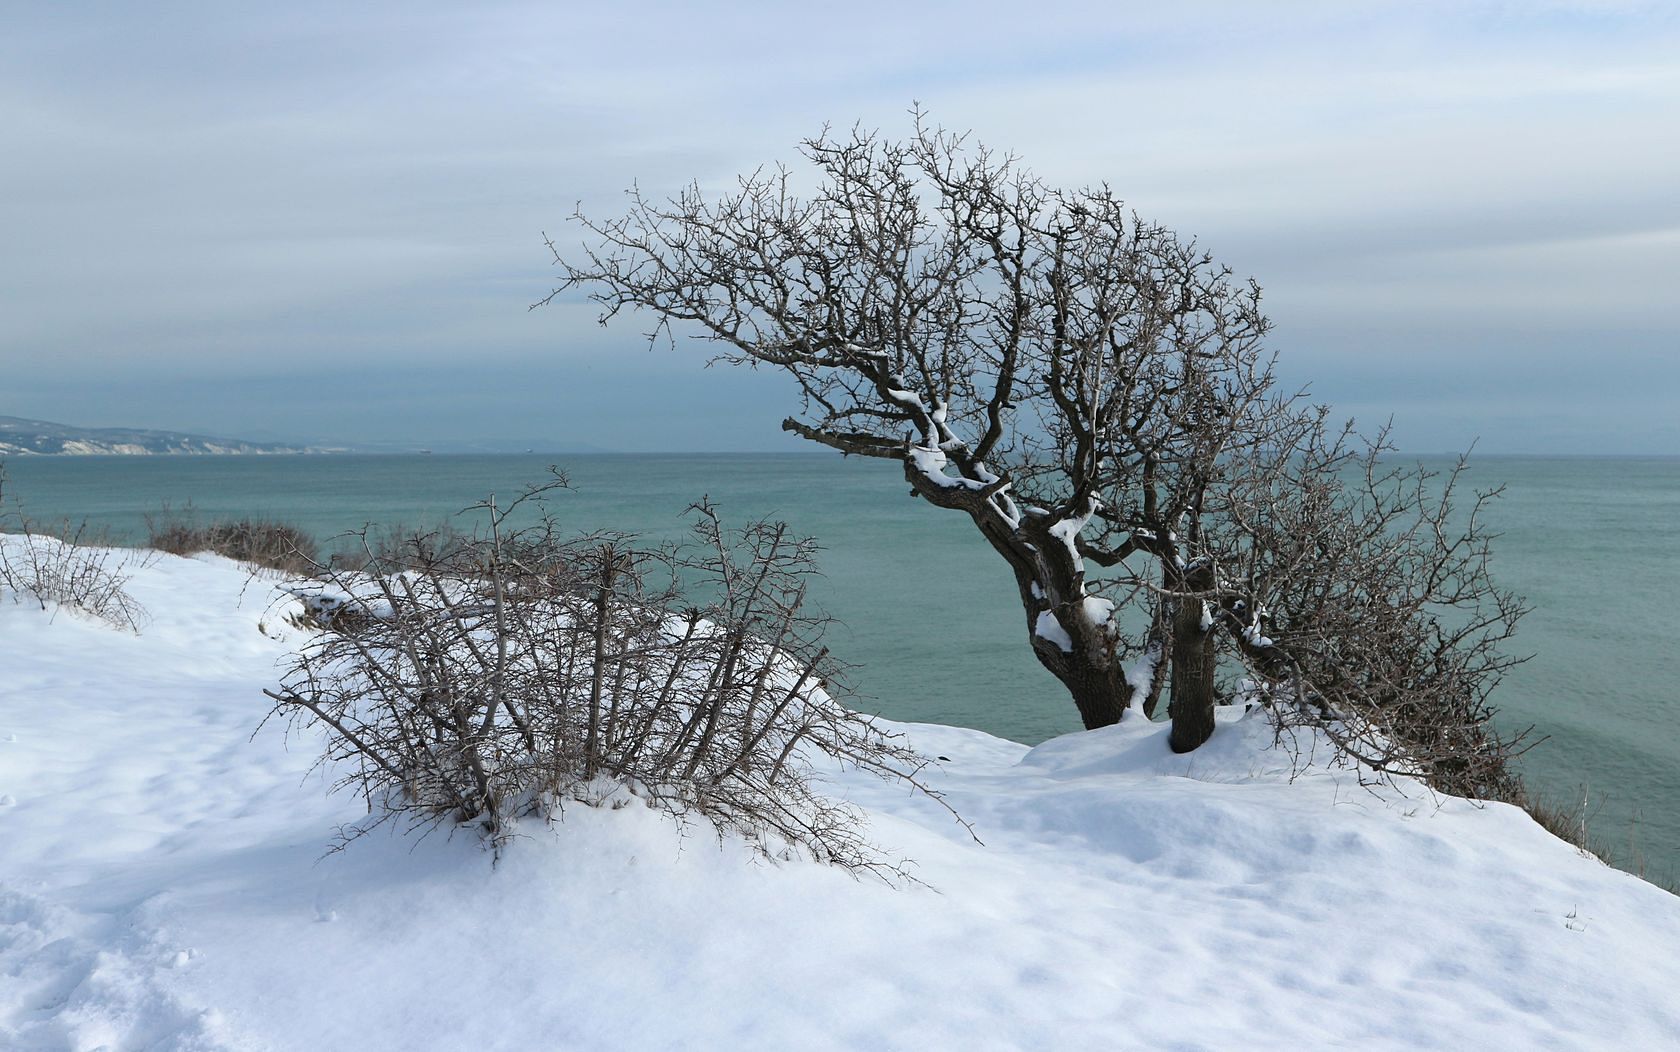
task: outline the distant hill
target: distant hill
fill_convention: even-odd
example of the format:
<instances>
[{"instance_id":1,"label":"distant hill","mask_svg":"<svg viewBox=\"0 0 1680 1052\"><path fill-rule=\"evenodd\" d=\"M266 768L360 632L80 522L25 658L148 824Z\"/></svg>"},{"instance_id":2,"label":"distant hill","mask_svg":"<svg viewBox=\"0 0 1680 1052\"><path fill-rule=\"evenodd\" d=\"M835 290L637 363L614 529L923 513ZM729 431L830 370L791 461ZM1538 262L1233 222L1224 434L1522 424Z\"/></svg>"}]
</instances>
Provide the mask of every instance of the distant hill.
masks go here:
<instances>
[{"instance_id":1,"label":"distant hill","mask_svg":"<svg viewBox=\"0 0 1680 1052\"><path fill-rule=\"evenodd\" d=\"M0 456L28 455L141 455L290 454L316 452L312 448L255 442L166 431L125 428L82 428L50 422L0 416Z\"/></svg>"}]
</instances>

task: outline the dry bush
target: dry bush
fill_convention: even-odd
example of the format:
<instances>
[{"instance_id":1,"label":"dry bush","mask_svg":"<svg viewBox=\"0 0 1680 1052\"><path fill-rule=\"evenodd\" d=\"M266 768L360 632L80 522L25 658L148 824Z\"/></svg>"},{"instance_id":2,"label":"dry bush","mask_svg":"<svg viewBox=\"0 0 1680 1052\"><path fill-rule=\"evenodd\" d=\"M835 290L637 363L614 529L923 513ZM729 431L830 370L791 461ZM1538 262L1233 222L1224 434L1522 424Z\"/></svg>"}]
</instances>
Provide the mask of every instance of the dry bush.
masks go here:
<instances>
[{"instance_id":1,"label":"dry bush","mask_svg":"<svg viewBox=\"0 0 1680 1052\"><path fill-rule=\"evenodd\" d=\"M447 821L472 824L498 850L520 815L552 815L566 800L637 799L675 815L704 817L720 832L741 834L768 858L804 855L857 870L897 873L864 839L858 812L822 796L819 766L850 765L918 787L923 760L870 718L843 707L842 670L821 641L826 621L806 600L814 546L768 521L726 530L709 504L696 504L693 534L685 543L651 549L615 533L562 539L550 521L511 531L508 516L544 486L506 508L481 504L486 530L469 535L416 535L395 555L365 543L366 566L361 571L325 570L322 587L294 589L321 630L297 655L272 697L275 715L326 730L326 759L347 765L341 784L365 797L376 822L397 816L422 829Z\"/></svg>"},{"instance_id":2,"label":"dry bush","mask_svg":"<svg viewBox=\"0 0 1680 1052\"><path fill-rule=\"evenodd\" d=\"M218 521L203 527L192 523L189 516L172 514L167 509L160 515L147 515L148 547L171 554L188 555L208 551L245 563L289 574L306 575L315 572L320 553L314 538L299 528L283 523L248 518Z\"/></svg>"},{"instance_id":3,"label":"dry bush","mask_svg":"<svg viewBox=\"0 0 1680 1052\"><path fill-rule=\"evenodd\" d=\"M125 590L135 552L83 542L78 534L66 539L30 532L18 543L0 542L0 584L16 598L26 598L49 610L49 603L83 614L111 625L138 634L149 619L144 607Z\"/></svg>"},{"instance_id":4,"label":"dry bush","mask_svg":"<svg viewBox=\"0 0 1680 1052\"><path fill-rule=\"evenodd\" d=\"M0 534L16 534L11 539L0 535L0 591L9 592L16 602L26 599L47 610L56 605L137 634L149 619L144 607L125 590L137 553L113 547L105 537L93 534L84 523L73 527L67 522L54 529L46 529L29 518L15 502L8 503L4 470L0 467Z\"/></svg>"},{"instance_id":5,"label":"dry bush","mask_svg":"<svg viewBox=\"0 0 1680 1052\"><path fill-rule=\"evenodd\" d=\"M1226 526L1203 531L1208 570L1206 590L1190 598L1224 634L1224 641L1280 725L1317 727L1347 756L1373 771L1415 775L1437 790L1469 798L1521 803L1524 794L1515 761L1531 744L1527 730L1502 731L1489 697L1509 670L1527 658L1507 652L1515 628L1528 609L1521 597L1496 586L1491 573L1493 534L1485 523L1486 508L1499 490L1463 492L1464 459L1446 471L1394 462L1386 431L1369 442L1351 438L1351 429L1329 429L1321 415L1299 421L1300 433L1277 446L1232 454L1217 510Z\"/></svg>"},{"instance_id":6,"label":"dry bush","mask_svg":"<svg viewBox=\"0 0 1680 1052\"><path fill-rule=\"evenodd\" d=\"M418 569L446 562L453 554L470 551L470 536L450 522L442 522L421 529L405 525L372 526L331 540L341 545L331 555L328 561L332 568L347 571L360 571L376 564L388 571L399 569Z\"/></svg>"}]
</instances>

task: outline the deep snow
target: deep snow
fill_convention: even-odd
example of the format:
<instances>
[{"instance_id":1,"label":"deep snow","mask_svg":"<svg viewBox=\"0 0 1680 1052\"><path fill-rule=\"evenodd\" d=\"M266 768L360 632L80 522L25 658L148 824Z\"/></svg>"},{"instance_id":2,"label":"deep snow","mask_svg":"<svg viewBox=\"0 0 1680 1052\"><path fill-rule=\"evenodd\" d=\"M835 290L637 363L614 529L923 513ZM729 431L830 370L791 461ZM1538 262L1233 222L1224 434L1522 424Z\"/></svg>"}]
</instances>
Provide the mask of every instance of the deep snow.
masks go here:
<instances>
[{"instance_id":1,"label":"deep snow","mask_svg":"<svg viewBox=\"0 0 1680 1052\"><path fill-rule=\"evenodd\" d=\"M834 783L869 812L873 837L892 856L912 858L923 886L892 887L808 863L769 865L697 825L685 831L647 809L569 806L559 825L528 824L497 867L469 835L404 838L383 830L323 858L339 825L364 818L353 798L326 796L313 742L258 727L278 661L300 633L281 622L271 580L252 581L225 559L160 557L129 585L152 617L141 636L0 598L0 1049L37 1049L1292 1048L1659 1048L1680 1045L1680 899L1577 853L1512 808L1434 796L1415 784L1365 788L1353 772L1320 764L1298 772L1259 715L1224 724L1203 750L1173 757L1161 728L1136 721L1027 748L976 732L918 724L903 728L925 753L946 757L931 777L985 843L979 845L936 804L863 775Z\"/></svg>"}]
</instances>

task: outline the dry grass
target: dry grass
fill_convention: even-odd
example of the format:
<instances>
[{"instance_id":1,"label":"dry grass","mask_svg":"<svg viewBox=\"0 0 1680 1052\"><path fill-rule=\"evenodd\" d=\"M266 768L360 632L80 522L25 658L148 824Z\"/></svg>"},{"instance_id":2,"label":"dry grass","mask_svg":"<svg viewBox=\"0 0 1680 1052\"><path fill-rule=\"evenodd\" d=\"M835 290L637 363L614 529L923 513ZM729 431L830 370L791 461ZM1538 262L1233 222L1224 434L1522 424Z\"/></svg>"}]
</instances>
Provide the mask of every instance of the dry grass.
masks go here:
<instances>
[{"instance_id":1,"label":"dry grass","mask_svg":"<svg viewBox=\"0 0 1680 1052\"><path fill-rule=\"evenodd\" d=\"M1626 853L1621 852L1609 837L1602 835L1602 825L1597 822L1603 799L1595 800L1583 786L1578 800L1571 796L1563 798L1531 792L1524 787L1514 802L1546 830L1579 850L1675 894L1680 894L1680 883L1673 872L1662 874L1652 872L1638 842L1638 821L1630 823Z\"/></svg>"}]
</instances>

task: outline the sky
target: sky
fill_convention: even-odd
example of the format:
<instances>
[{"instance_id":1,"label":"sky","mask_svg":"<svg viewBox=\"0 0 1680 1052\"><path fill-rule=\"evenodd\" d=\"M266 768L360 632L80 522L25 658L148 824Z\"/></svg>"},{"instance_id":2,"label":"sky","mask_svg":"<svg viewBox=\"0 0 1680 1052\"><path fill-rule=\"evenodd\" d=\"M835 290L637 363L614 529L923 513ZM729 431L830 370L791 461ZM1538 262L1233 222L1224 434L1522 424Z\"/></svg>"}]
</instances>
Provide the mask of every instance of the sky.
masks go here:
<instances>
[{"instance_id":1,"label":"sky","mask_svg":"<svg viewBox=\"0 0 1680 1052\"><path fill-rule=\"evenodd\" d=\"M1392 418L1400 447L1417 452L1680 454L1680 5L1626 2L945 3L340 4L0 3L0 413L80 425L154 427L260 439L451 448L593 447L629 451L798 449L778 423L795 405L780 377L706 365L701 345L650 351L637 321L601 328L579 295L530 312L556 281L543 236L580 243L572 211L612 215L627 187L719 186L761 164L795 160L796 143L830 123L908 135L913 102L1062 186L1106 182L1143 215L1175 229L1264 287L1282 379L1368 425Z\"/></svg>"}]
</instances>

